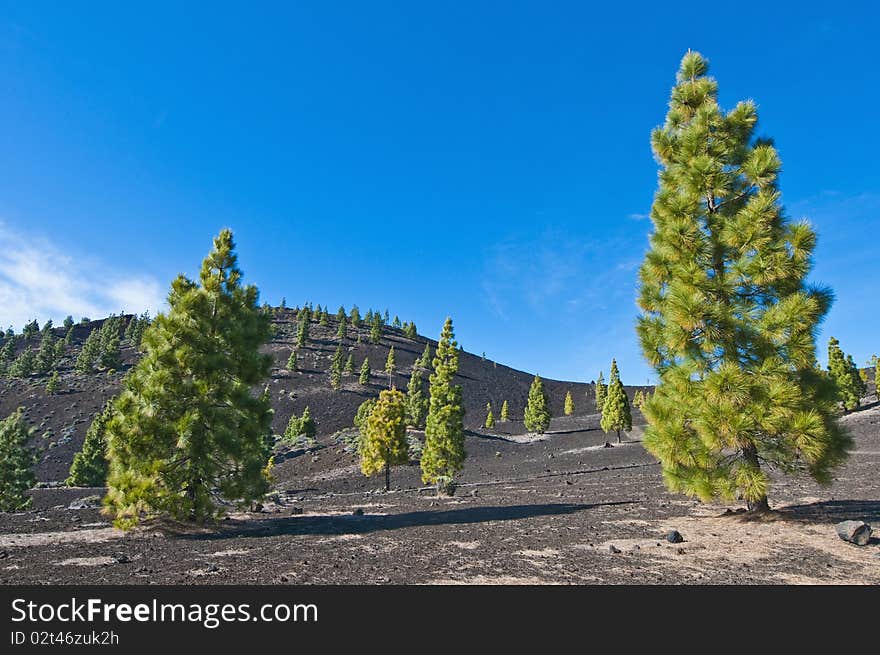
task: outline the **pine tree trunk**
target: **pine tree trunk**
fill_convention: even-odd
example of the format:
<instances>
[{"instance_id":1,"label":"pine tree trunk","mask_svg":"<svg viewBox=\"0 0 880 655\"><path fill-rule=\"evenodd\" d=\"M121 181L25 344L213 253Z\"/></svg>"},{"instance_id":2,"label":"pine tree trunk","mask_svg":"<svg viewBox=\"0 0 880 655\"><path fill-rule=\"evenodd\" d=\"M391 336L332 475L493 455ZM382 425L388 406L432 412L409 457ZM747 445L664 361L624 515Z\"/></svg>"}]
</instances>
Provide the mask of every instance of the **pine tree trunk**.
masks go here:
<instances>
[{"instance_id":1,"label":"pine tree trunk","mask_svg":"<svg viewBox=\"0 0 880 655\"><path fill-rule=\"evenodd\" d=\"M617 430L617 443L619 444L621 443L621 439L620 430Z\"/></svg>"},{"instance_id":2,"label":"pine tree trunk","mask_svg":"<svg viewBox=\"0 0 880 655\"><path fill-rule=\"evenodd\" d=\"M760 498L755 500L747 500L747 508L750 513L763 513L771 511L766 494ZM756 468L760 470L760 465L757 452L757 448L752 443L743 449L743 455L745 460Z\"/></svg>"},{"instance_id":3,"label":"pine tree trunk","mask_svg":"<svg viewBox=\"0 0 880 655\"><path fill-rule=\"evenodd\" d=\"M390 465L386 460L385 467L385 491L390 491Z\"/></svg>"}]
</instances>

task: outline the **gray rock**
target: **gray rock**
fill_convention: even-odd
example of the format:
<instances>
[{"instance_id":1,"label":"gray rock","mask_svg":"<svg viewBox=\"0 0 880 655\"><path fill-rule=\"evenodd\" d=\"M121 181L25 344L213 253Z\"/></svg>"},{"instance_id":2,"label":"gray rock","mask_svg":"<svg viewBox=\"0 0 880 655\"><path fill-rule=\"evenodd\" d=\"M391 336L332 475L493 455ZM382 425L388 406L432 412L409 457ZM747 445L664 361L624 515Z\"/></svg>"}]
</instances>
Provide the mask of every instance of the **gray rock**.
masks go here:
<instances>
[{"instance_id":1,"label":"gray rock","mask_svg":"<svg viewBox=\"0 0 880 655\"><path fill-rule=\"evenodd\" d=\"M614 545L612 544L610 545L609 545L608 549L610 553L615 554L621 553L621 550Z\"/></svg>"},{"instance_id":2,"label":"gray rock","mask_svg":"<svg viewBox=\"0 0 880 655\"><path fill-rule=\"evenodd\" d=\"M852 520L848 520L838 523L835 527L837 534L843 540L861 546L867 545L870 541L872 530L871 526L862 521Z\"/></svg>"},{"instance_id":3,"label":"gray rock","mask_svg":"<svg viewBox=\"0 0 880 655\"><path fill-rule=\"evenodd\" d=\"M101 504L101 497L97 495L90 495L72 501L68 506L68 510L78 510L98 508Z\"/></svg>"},{"instance_id":4,"label":"gray rock","mask_svg":"<svg viewBox=\"0 0 880 655\"><path fill-rule=\"evenodd\" d=\"M684 539L678 530L670 530L666 535L666 540L671 543L680 543L684 542Z\"/></svg>"}]
</instances>

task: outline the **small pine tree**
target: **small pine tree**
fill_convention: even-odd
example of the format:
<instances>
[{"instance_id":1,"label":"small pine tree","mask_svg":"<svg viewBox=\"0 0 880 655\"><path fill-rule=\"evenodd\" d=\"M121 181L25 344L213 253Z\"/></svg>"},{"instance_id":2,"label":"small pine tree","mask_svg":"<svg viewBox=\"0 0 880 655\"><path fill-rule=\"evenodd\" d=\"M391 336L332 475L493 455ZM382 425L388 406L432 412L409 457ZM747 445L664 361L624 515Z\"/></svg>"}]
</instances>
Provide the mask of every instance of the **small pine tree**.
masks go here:
<instances>
[{"instance_id":1,"label":"small pine tree","mask_svg":"<svg viewBox=\"0 0 880 655\"><path fill-rule=\"evenodd\" d=\"M494 415L492 409L491 403L487 403L486 409L487 413L486 418L484 424L485 428L489 429L493 428L495 424L495 420Z\"/></svg>"},{"instance_id":2,"label":"small pine tree","mask_svg":"<svg viewBox=\"0 0 880 655\"><path fill-rule=\"evenodd\" d=\"M361 442L361 470L366 477L382 471L385 475L385 491L390 490L390 468L394 465L406 464L409 460L409 449L406 437L406 404L404 394L396 390L383 390L366 421L366 430Z\"/></svg>"},{"instance_id":3,"label":"small pine tree","mask_svg":"<svg viewBox=\"0 0 880 655\"><path fill-rule=\"evenodd\" d=\"M425 442L421 459L422 479L424 483L437 483L439 492L454 493L455 487L454 476L463 466L465 459L462 394L461 386L453 384L458 368L458 351L451 318L446 318L433 362L434 371L430 378L430 402L425 431Z\"/></svg>"},{"instance_id":4,"label":"small pine tree","mask_svg":"<svg viewBox=\"0 0 880 655\"><path fill-rule=\"evenodd\" d=\"M341 385L344 363L344 355L341 343L334 353L331 364L330 373L331 387L334 389L339 389Z\"/></svg>"},{"instance_id":5,"label":"small pine tree","mask_svg":"<svg viewBox=\"0 0 880 655\"><path fill-rule=\"evenodd\" d=\"M376 344L380 342L382 331L382 324L380 316L376 313L374 314L371 326L370 337L371 343Z\"/></svg>"},{"instance_id":6,"label":"small pine tree","mask_svg":"<svg viewBox=\"0 0 880 655\"><path fill-rule=\"evenodd\" d=\"M297 339L296 344L297 348L301 348L305 346L309 339L310 321L310 316L307 309L302 309L302 317L300 318Z\"/></svg>"},{"instance_id":7,"label":"small pine tree","mask_svg":"<svg viewBox=\"0 0 880 655\"><path fill-rule=\"evenodd\" d=\"M851 357L846 355L839 346L839 341L831 336L828 346L828 371L836 387L839 400L845 411L851 411L857 409L860 405L861 390L863 386Z\"/></svg>"},{"instance_id":8,"label":"small pine tree","mask_svg":"<svg viewBox=\"0 0 880 655\"><path fill-rule=\"evenodd\" d=\"M351 310L350 315L350 319L352 327L356 329L359 329L361 322L361 316L357 305L354 305Z\"/></svg>"},{"instance_id":9,"label":"small pine tree","mask_svg":"<svg viewBox=\"0 0 880 655\"><path fill-rule=\"evenodd\" d=\"M571 392L569 389L566 394L564 402L564 416L571 416L574 412L575 408Z\"/></svg>"},{"instance_id":10,"label":"small pine tree","mask_svg":"<svg viewBox=\"0 0 880 655\"><path fill-rule=\"evenodd\" d=\"M392 327L396 329L400 329L402 328L402 324L400 318L396 315L395 315L392 322Z\"/></svg>"},{"instance_id":11,"label":"small pine tree","mask_svg":"<svg viewBox=\"0 0 880 655\"><path fill-rule=\"evenodd\" d=\"M338 322L337 334L337 338L342 341L346 338L347 334L347 324L344 314Z\"/></svg>"},{"instance_id":12,"label":"small pine tree","mask_svg":"<svg viewBox=\"0 0 880 655\"><path fill-rule=\"evenodd\" d=\"M376 402L376 398L370 398L365 401L359 406L354 418L354 425L362 435L366 432L366 422L369 417Z\"/></svg>"},{"instance_id":13,"label":"small pine tree","mask_svg":"<svg viewBox=\"0 0 880 655\"><path fill-rule=\"evenodd\" d=\"M389 351L386 361L385 368L385 372L388 376L389 380L389 388L394 388L393 379L396 368L395 356L394 347L392 346Z\"/></svg>"},{"instance_id":14,"label":"small pine tree","mask_svg":"<svg viewBox=\"0 0 880 655\"><path fill-rule=\"evenodd\" d=\"M601 370L595 385L595 392L596 412L601 414L604 406L605 398L607 387L604 381L603 373Z\"/></svg>"},{"instance_id":15,"label":"small pine tree","mask_svg":"<svg viewBox=\"0 0 880 655\"><path fill-rule=\"evenodd\" d=\"M416 326L414 322L408 322L404 328L404 334L408 339L415 340L418 335Z\"/></svg>"},{"instance_id":16,"label":"small pine tree","mask_svg":"<svg viewBox=\"0 0 880 655\"><path fill-rule=\"evenodd\" d=\"M286 442L290 444L298 444L303 442L307 445L314 441L317 431L317 427L314 420L311 416L309 407L307 406L300 417L293 413L290 418L282 438Z\"/></svg>"},{"instance_id":17,"label":"small pine tree","mask_svg":"<svg viewBox=\"0 0 880 655\"><path fill-rule=\"evenodd\" d=\"M80 373L89 373L94 371L95 364L100 354L100 335L98 329L92 329L85 341L77 358L75 364L76 371Z\"/></svg>"},{"instance_id":18,"label":"small pine tree","mask_svg":"<svg viewBox=\"0 0 880 655\"><path fill-rule=\"evenodd\" d=\"M327 312L325 311L321 311L323 312L320 312L319 324L323 327L325 327L329 326L329 316Z\"/></svg>"},{"instance_id":19,"label":"small pine tree","mask_svg":"<svg viewBox=\"0 0 880 655\"><path fill-rule=\"evenodd\" d=\"M22 331L22 336L27 340L38 335L40 331L39 325L36 319L33 320L25 325Z\"/></svg>"},{"instance_id":20,"label":"small pine tree","mask_svg":"<svg viewBox=\"0 0 880 655\"><path fill-rule=\"evenodd\" d=\"M354 358L353 354L349 354L344 367L344 375L353 375L355 370Z\"/></svg>"},{"instance_id":21,"label":"small pine tree","mask_svg":"<svg viewBox=\"0 0 880 655\"><path fill-rule=\"evenodd\" d=\"M616 361L612 360L610 379L602 412L601 426L604 432L608 433L614 431L617 435L617 442L621 443L621 431L630 431L632 427L631 413L627 396L619 377L619 373Z\"/></svg>"},{"instance_id":22,"label":"small pine tree","mask_svg":"<svg viewBox=\"0 0 880 655\"><path fill-rule=\"evenodd\" d=\"M26 378L32 376L36 368L37 358L35 351L27 346L23 352L15 359L9 367L8 373L10 377L21 378Z\"/></svg>"},{"instance_id":23,"label":"small pine tree","mask_svg":"<svg viewBox=\"0 0 880 655\"><path fill-rule=\"evenodd\" d=\"M293 349L290 354L286 364L286 368L289 372L293 373L298 370L298 359L297 350Z\"/></svg>"},{"instance_id":24,"label":"small pine tree","mask_svg":"<svg viewBox=\"0 0 880 655\"><path fill-rule=\"evenodd\" d=\"M531 385L524 414L524 422L527 429L532 432L543 434L550 425L551 415L549 399L544 388L543 382L540 376L536 375Z\"/></svg>"},{"instance_id":25,"label":"small pine tree","mask_svg":"<svg viewBox=\"0 0 880 655\"><path fill-rule=\"evenodd\" d=\"M341 322L347 319L347 313L344 307L345 306L340 306L338 310L337 309L336 318L337 322Z\"/></svg>"},{"instance_id":26,"label":"small pine tree","mask_svg":"<svg viewBox=\"0 0 880 655\"><path fill-rule=\"evenodd\" d=\"M504 400L502 404L500 416L502 422L506 422L509 421L509 405L507 400Z\"/></svg>"},{"instance_id":27,"label":"small pine tree","mask_svg":"<svg viewBox=\"0 0 880 655\"><path fill-rule=\"evenodd\" d=\"M642 405L644 404L645 400L644 392L639 388L634 394L632 405L637 409L641 409Z\"/></svg>"},{"instance_id":28,"label":"small pine tree","mask_svg":"<svg viewBox=\"0 0 880 655\"><path fill-rule=\"evenodd\" d=\"M414 367L412 372L407 391L407 417L408 425L418 429L424 428L429 406L429 399L425 393L424 382L419 371Z\"/></svg>"},{"instance_id":29,"label":"small pine tree","mask_svg":"<svg viewBox=\"0 0 880 655\"><path fill-rule=\"evenodd\" d=\"M359 383L364 386L366 386L369 384L371 376L371 369L368 356L365 358L360 369L359 379Z\"/></svg>"},{"instance_id":30,"label":"small pine tree","mask_svg":"<svg viewBox=\"0 0 880 655\"><path fill-rule=\"evenodd\" d=\"M431 348L430 344L426 344L425 349L421 358L417 363L419 368L426 371L430 370L431 362Z\"/></svg>"},{"instance_id":31,"label":"small pine tree","mask_svg":"<svg viewBox=\"0 0 880 655\"><path fill-rule=\"evenodd\" d=\"M69 316L66 316L63 322L63 327L66 333L74 324L74 321L71 315L67 315Z\"/></svg>"},{"instance_id":32,"label":"small pine tree","mask_svg":"<svg viewBox=\"0 0 880 655\"><path fill-rule=\"evenodd\" d=\"M53 371L47 382L45 387L47 394L54 395L58 391L60 383L59 379L59 375L57 371Z\"/></svg>"},{"instance_id":33,"label":"small pine tree","mask_svg":"<svg viewBox=\"0 0 880 655\"><path fill-rule=\"evenodd\" d=\"M56 358L55 355L56 350L55 345L56 341L50 329L43 333L36 360L36 370L40 373L48 373L55 365Z\"/></svg>"},{"instance_id":34,"label":"small pine tree","mask_svg":"<svg viewBox=\"0 0 880 655\"><path fill-rule=\"evenodd\" d=\"M67 486L88 487L103 487L106 483L109 467L107 456L107 445L106 426L112 415L112 402L108 402L103 409L94 419L88 430L81 450L75 454L66 482Z\"/></svg>"},{"instance_id":35,"label":"small pine tree","mask_svg":"<svg viewBox=\"0 0 880 655\"><path fill-rule=\"evenodd\" d=\"M57 367L60 361L64 357L66 350L66 344L63 339L59 339L55 341L53 357L54 362L53 366Z\"/></svg>"},{"instance_id":36,"label":"small pine tree","mask_svg":"<svg viewBox=\"0 0 880 655\"><path fill-rule=\"evenodd\" d=\"M224 499L247 505L262 497L268 489L270 461L266 461L266 444L270 436L273 413L266 394L255 397L251 390L268 377L273 359L261 351L271 337L271 321L258 304L259 293L255 285L242 286L231 231L223 230L214 240L212 250L202 263L199 283L178 275L168 295L169 312L159 315L144 334L144 355L126 377L123 390L114 403L113 416L107 426L110 468L105 506L118 527L128 528L137 523L142 514L167 514L176 519L203 520L216 518L222 511L214 499Z\"/></svg>"},{"instance_id":37,"label":"small pine tree","mask_svg":"<svg viewBox=\"0 0 880 655\"><path fill-rule=\"evenodd\" d=\"M26 446L32 432L27 426L23 417L23 410L20 408L0 422L0 511L7 512L21 511L31 505L31 498L25 494L37 482L33 470L37 458Z\"/></svg>"}]
</instances>

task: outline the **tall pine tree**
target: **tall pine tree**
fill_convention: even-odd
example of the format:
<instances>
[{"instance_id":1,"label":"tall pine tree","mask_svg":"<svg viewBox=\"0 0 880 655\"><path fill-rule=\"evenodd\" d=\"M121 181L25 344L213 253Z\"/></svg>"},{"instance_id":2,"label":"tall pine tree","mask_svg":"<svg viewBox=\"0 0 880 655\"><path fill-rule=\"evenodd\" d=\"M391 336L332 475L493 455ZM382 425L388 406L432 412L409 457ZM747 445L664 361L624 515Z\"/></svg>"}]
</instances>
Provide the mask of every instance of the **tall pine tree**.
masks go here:
<instances>
[{"instance_id":1,"label":"tall pine tree","mask_svg":"<svg viewBox=\"0 0 880 655\"><path fill-rule=\"evenodd\" d=\"M408 425L417 428L424 428L429 406L429 400L425 392L423 379L419 371L414 367L412 372L407 391L407 415Z\"/></svg>"},{"instance_id":2,"label":"tall pine tree","mask_svg":"<svg viewBox=\"0 0 880 655\"><path fill-rule=\"evenodd\" d=\"M699 53L689 51L682 60L664 124L652 132L652 146L661 169L651 215L654 229L640 275L639 305L643 311L637 329L645 357L659 374L659 386L643 408L648 424L643 445L660 460L669 489L703 499L743 497L752 511L767 510L768 468L807 472L819 482L831 482L831 470L845 459L850 439L834 418L834 386L815 370L814 330L831 305L831 291L806 284L816 237L807 223L791 223L784 215L776 182L781 162L771 141L754 137L758 116L754 102L745 101L726 113L717 104L717 82L707 75L708 63Z\"/></svg>"},{"instance_id":3,"label":"tall pine tree","mask_svg":"<svg viewBox=\"0 0 880 655\"><path fill-rule=\"evenodd\" d=\"M612 360L610 378L602 413L600 425L604 432L617 432L617 443L621 443L621 431L631 431L632 427L631 412L627 396L619 376L619 372L616 360Z\"/></svg>"},{"instance_id":4,"label":"tall pine tree","mask_svg":"<svg viewBox=\"0 0 880 655\"><path fill-rule=\"evenodd\" d=\"M271 431L272 411L265 394L256 397L251 390L268 377L272 359L260 350L272 336L269 317L259 309L257 287L242 285L231 231L223 230L214 240L214 248L203 262L198 284L181 275L173 282L168 298L169 311L158 316L144 335L145 354L126 378L123 391L115 401L113 415L107 427L110 468L105 504L120 528L135 525L142 514L166 514L178 519L203 520L216 517L222 512L215 502L216 496L245 505L262 497L269 487L265 445Z\"/></svg>"},{"instance_id":5,"label":"tall pine tree","mask_svg":"<svg viewBox=\"0 0 880 655\"><path fill-rule=\"evenodd\" d=\"M601 414L604 405L607 386L604 381L603 373L601 370L595 385L595 400L597 413Z\"/></svg>"},{"instance_id":6,"label":"tall pine tree","mask_svg":"<svg viewBox=\"0 0 880 655\"><path fill-rule=\"evenodd\" d=\"M570 416L574 413L574 409L575 409L572 395L570 389L566 394L564 402L564 412L565 416Z\"/></svg>"},{"instance_id":7,"label":"tall pine tree","mask_svg":"<svg viewBox=\"0 0 880 655\"><path fill-rule=\"evenodd\" d=\"M549 426L551 418L551 413L549 399L545 390L542 379L536 374L531 385L524 414L524 422L527 429L532 432L543 434Z\"/></svg>"},{"instance_id":8,"label":"tall pine tree","mask_svg":"<svg viewBox=\"0 0 880 655\"><path fill-rule=\"evenodd\" d=\"M23 416L23 409L20 408L0 422L0 511L7 512L19 511L27 508L31 503L31 498L25 493L37 482L33 469L37 457L26 446L32 431L28 427Z\"/></svg>"},{"instance_id":9,"label":"tall pine tree","mask_svg":"<svg viewBox=\"0 0 880 655\"><path fill-rule=\"evenodd\" d=\"M434 483L438 485L438 491L450 494L455 490L454 476L462 469L466 455L464 445L462 390L460 385L452 384L458 369L458 348L454 336L452 318L447 318L443 327L433 362L434 371L430 377L430 401L425 433L425 443L421 459L422 478L424 483Z\"/></svg>"},{"instance_id":10,"label":"tall pine tree","mask_svg":"<svg viewBox=\"0 0 880 655\"><path fill-rule=\"evenodd\" d=\"M406 436L406 401L403 393L397 390L382 390L366 421L365 430L360 447L362 473L368 477L380 471L384 471L386 491L390 490L390 469L392 465L407 464L409 460L409 451Z\"/></svg>"},{"instance_id":11,"label":"tall pine tree","mask_svg":"<svg viewBox=\"0 0 880 655\"><path fill-rule=\"evenodd\" d=\"M81 450L75 454L66 482L67 486L88 487L103 487L106 483L109 465L107 457L107 442L106 427L112 415L112 401L106 404L104 408L93 420L88 430Z\"/></svg>"}]
</instances>

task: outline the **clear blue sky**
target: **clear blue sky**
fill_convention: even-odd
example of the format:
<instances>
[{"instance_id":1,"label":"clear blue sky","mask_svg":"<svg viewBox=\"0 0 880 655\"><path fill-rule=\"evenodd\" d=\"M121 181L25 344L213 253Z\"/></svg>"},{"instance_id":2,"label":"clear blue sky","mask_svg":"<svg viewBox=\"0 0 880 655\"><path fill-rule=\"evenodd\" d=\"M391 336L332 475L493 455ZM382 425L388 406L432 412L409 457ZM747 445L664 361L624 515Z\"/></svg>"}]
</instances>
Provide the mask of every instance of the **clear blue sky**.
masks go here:
<instances>
[{"instance_id":1,"label":"clear blue sky","mask_svg":"<svg viewBox=\"0 0 880 655\"><path fill-rule=\"evenodd\" d=\"M195 274L214 234L225 225L234 229L246 280L258 284L264 300L388 308L435 338L448 313L465 348L543 376L590 381L617 356L625 382L638 383L649 377L634 335L636 269L646 248L657 169L649 147L649 131L662 121L678 61L689 47L709 57L725 108L748 96L758 101L763 133L775 138L784 163L782 190L791 215L810 218L820 233L815 280L831 285L839 296L821 335L820 352L831 333L861 363L880 348L876 323L880 214L878 21L880 12L871 2L775 9L772 2L737 12L720 2L670 13L655 3L609 3L602 9L583 2L342 3L80 3L2 2L0 19L0 324L20 326L26 318L140 309L158 304L176 272Z\"/></svg>"}]
</instances>

